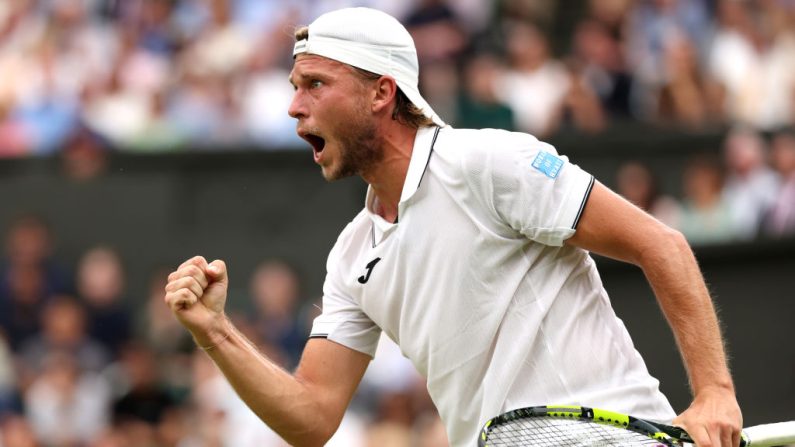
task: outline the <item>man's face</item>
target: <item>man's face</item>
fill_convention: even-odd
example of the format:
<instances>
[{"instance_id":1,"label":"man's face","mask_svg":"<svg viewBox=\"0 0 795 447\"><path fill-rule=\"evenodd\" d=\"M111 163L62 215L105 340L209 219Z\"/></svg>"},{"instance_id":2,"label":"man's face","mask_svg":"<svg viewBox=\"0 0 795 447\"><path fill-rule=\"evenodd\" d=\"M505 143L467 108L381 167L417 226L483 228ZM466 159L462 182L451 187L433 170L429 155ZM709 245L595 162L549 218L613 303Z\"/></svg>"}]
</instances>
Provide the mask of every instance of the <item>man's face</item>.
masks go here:
<instances>
[{"instance_id":1,"label":"man's face","mask_svg":"<svg viewBox=\"0 0 795 447\"><path fill-rule=\"evenodd\" d=\"M382 158L382 151L370 105L373 91L369 88L371 81L367 81L356 75L353 69L339 62L315 55L298 55L290 76L290 81L296 89L288 113L297 120L297 134L312 145L315 162L321 166L323 177L330 181L366 172Z\"/></svg>"}]
</instances>

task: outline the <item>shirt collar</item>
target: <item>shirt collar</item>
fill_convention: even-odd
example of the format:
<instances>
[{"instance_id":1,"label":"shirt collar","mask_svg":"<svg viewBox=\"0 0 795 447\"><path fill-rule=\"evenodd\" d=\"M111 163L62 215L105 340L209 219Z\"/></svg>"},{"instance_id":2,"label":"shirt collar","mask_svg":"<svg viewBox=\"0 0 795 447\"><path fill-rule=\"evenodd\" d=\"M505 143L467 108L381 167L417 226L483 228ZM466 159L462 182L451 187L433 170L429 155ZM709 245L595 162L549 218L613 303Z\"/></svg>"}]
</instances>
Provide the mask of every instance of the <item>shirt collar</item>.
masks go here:
<instances>
[{"instance_id":1,"label":"shirt collar","mask_svg":"<svg viewBox=\"0 0 795 447\"><path fill-rule=\"evenodd\" d=\"M410 199L419 187L423 176L427 168L435 141L440 128L435 126L433 127L425 127L418 129L415 139L411 158L401 195L400 203L403 203Z\"/></svg>"},{"instance_id":2,"label":"shirt collar","mask_svg":"<svg viewBox=\"0 0 795 447\"><path fill-rule=\"evenodd\" d=\"M435 141L439 131L440 127L425 127L418 129L414 143L411 158L402 190L399 206L399 211L402 211L402 205L413 196L419 187L423 176L427 168ZM382 235L394 227L394 224L386 221L375 212L373 208L375 197L372 187L368 185L365 203L365 208L374 225L374 238L379 241Z\"/></svg>"}]
</instances>

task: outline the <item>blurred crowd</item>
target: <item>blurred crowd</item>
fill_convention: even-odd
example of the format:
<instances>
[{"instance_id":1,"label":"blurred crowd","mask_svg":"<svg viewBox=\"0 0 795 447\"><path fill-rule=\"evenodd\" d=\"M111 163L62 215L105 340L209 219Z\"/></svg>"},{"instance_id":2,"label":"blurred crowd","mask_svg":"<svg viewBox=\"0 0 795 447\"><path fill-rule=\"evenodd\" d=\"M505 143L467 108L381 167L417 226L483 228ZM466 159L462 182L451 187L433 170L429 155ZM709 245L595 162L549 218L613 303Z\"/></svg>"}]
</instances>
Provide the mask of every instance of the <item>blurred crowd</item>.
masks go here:
<instances>
[{"instance_id":1,"label":"blurred crowd","mask_svg":"<svg viewBox=\"0 0 795 447\"><path fill-rule=\"evenodd\" d=\"M583 0L568 2L549 0L197 0L5 0L0 3L0 155L46 154L61 150L78 129L86 129L110 147L127 150L218 149L231 147L298 148L305 146L295 137L295 122L285 114L293 91L286 80L292 63L293 30L327 10L355 4L380 8L400 18L415 38L421 66L421 90L437 112L455 127L496 127L526 131L542 137L565 131L597 133L622 122L640 122L698 131L738 124L769 132L795 122L795 4L790 0Z\"/></svg>"},{"instance_id":2,"label":"blurred crowd","mask_svg":"<svg viewBox=\"0 0 795 447\"><path fill-rule=\"evenodd\" d=\"M8 226L0 268L0 447L282 447L287 446L244 405L208 357L195 347L192 339L162 302L169 269L155 269L147 297L128 297L124 261L118 252L109 246L89 247L74 266L61 265L53 256L53 236L47 223L36 215L21 215ZM372 364L336 437L327 445L355 447L446 446L446 438L422 380L393 343L385 341L379 345L377 360ZM312 319L319 312L303 298L298 273L290 264L278 259L266 259L250 274L248 309L230 312L234 322L260 350L286 369L295 368L306 340Z\"/></svg>"},{"instance_id":3,"label":"blurred crowd","mask_svg":"<svg viewBox=\"0 0 795 447\"><path fill-rule=\"evenodd\" d=\"M219 150L244 147L268 149L305 148L286 112L293 90L288 82L294 29L330 9L354 5L370 6L392 13L407 25L418 47L423 95L447 122L457 127L495 127L529 132L543 138L570 131L592 136L632 122L689 132L726 132L722 146L688 158L676 196L665 192L655 169L642 161L626 161L617 172L616 191L685 234L694 245L795 235L795 2L791 0L446 0L0 0L0 157L61 154L72 178L90 177L103 168L100 154L112 150L130 151ZM285 445L246 408L161 302L168 269L153 271L149 296L128 297L124 260L111 246L87 247L76 266L61 265L53 258L52 235L46 222L35 215L22 215L8 225L0 267L0 447L278 447ZM331 446L446 446L445 436L421 380L393 344L384 342ZM302 290L297 272L282 260L265 260L250 277L250 311L231 316L260 349L288 369L295 367L316 310Z\"/></svg>"},{"instance_id":4,"label":"blurred crowd","mask_svg":"<svg viewBox=\"0 0 795 447\"><path fill-rule=\"evenodd\" d=\"M664 192L659 179L659 170L655 171L646 161L629 160L622 163L616 172L615 187L617 192L668 225L681 231L691 244L699 246L711 244L726 244L764 239L792 238L795 234L795 129L776 131L768 139L750 128L736 128L727 133L720 151L707 151L690 154L684 161L681 183L676 189L681 193L676 196Z\"/></svg>"}]
</instances>

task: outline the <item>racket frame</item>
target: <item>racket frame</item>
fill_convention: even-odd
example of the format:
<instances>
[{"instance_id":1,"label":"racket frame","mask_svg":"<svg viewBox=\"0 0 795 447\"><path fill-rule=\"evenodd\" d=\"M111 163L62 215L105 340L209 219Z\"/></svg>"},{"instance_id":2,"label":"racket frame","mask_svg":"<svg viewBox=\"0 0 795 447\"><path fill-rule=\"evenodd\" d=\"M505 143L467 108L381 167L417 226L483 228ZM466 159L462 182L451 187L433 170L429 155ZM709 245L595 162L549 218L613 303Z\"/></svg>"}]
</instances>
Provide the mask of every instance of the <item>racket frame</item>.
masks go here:
<instances>
[{"instance_id":1,"label":"racket frame","mask_svg":"<svg viewBox=\"0 0 795 447\"><path fill-rule=\"evenodd\" d=\"M646 436L667 446L679 446L682 442L693 443L692 438L681 428L654 422L615 412L589 407L570 405L551 405L528 407L512 410L491 419L485 423L478 438L478 447L488 447L488 437L491 430L495 427L519 419L538 418L547 417L559 419L576 419L627 429ZM740 446L746 445L744 439Z\"/></svg>"}]
</instances>

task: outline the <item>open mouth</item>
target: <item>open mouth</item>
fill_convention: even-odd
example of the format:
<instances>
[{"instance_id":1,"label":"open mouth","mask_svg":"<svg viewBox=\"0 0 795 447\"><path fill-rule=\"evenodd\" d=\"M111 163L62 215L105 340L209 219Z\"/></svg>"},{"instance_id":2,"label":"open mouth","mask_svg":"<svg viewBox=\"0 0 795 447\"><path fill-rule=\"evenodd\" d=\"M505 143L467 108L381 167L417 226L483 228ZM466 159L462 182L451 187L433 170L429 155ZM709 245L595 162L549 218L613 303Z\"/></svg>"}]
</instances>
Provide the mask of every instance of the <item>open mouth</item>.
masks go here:
<instances>
[{"instance_id":1,"label":"open mouth","mask_svg":"<svg viewBox=\"0 0 795 447\"><path fill-rule=\"evenodd\" d=\"M317 135L309 133L305 133L300 136L308 142L309 142L315 152L318 153L322 152L325 146L325 139Z\"/></svg>"}]
</instances>

